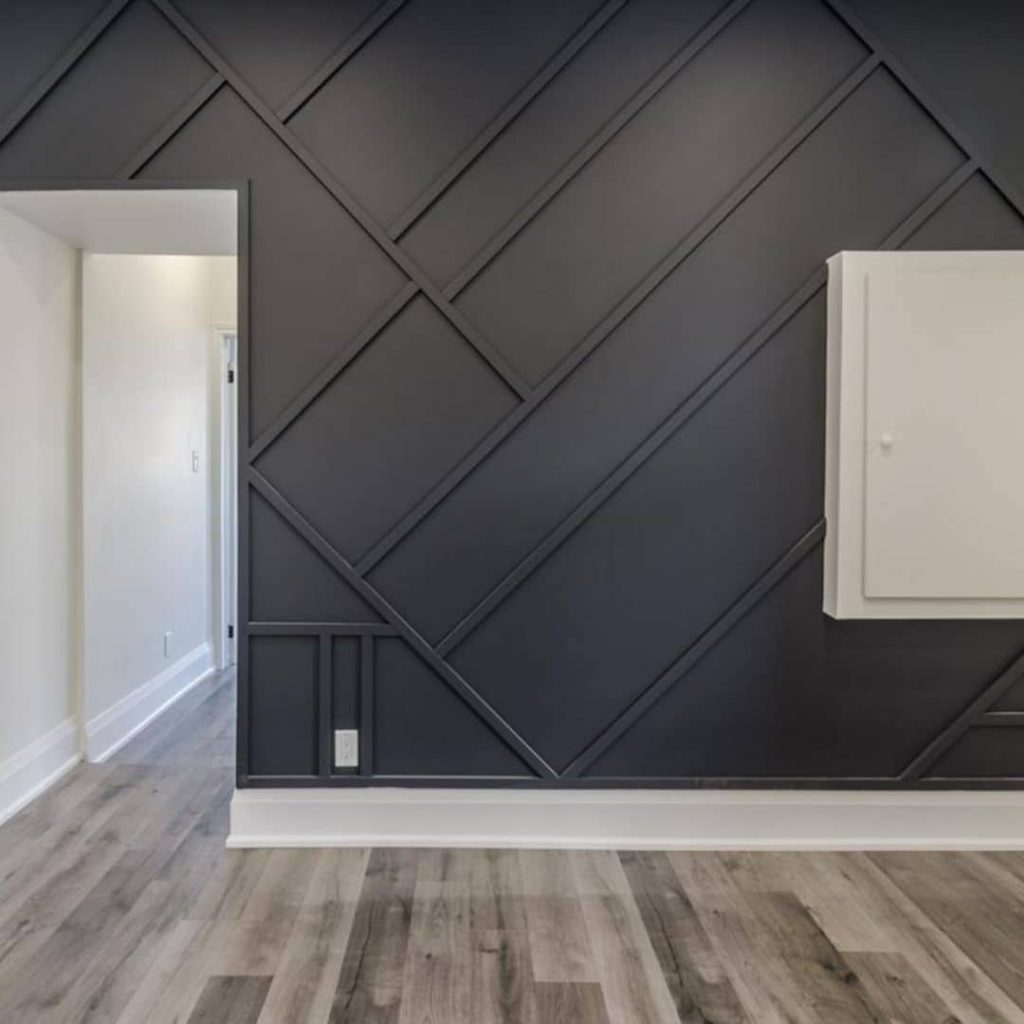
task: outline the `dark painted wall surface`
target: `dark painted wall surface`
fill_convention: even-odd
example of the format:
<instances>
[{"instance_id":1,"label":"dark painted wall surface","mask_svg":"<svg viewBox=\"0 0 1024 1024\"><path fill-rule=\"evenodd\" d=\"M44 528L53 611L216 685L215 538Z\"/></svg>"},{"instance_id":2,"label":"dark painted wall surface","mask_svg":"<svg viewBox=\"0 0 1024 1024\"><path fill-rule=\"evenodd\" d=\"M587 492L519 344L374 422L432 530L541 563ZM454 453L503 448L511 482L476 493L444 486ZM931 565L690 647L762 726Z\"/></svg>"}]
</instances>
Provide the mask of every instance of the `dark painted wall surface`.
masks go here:
<instances>
[{"instance_id":1,"label":"dark painted wall surface","mask_svg":"<svg viewBox=\"0 0 1024 1024\"><path fill-rule=\"evenodd\" d=\"M841 248L1022 248L1024 18L1016 4L858 1L855 12L816 0L653 0L301 2L9 0L0 7L0 178L10 181L247 179L251 184L245 564L250 625L242 630L241 782L450 781L569 785L727 781L924 783L1024 777L1024 728L990 728L996 712L1024 711L1022 622L833 623L821 614L824 320L823 259ZM331 772L330 730L362 729L362 769Z\"/></svg>"}]
</instances>

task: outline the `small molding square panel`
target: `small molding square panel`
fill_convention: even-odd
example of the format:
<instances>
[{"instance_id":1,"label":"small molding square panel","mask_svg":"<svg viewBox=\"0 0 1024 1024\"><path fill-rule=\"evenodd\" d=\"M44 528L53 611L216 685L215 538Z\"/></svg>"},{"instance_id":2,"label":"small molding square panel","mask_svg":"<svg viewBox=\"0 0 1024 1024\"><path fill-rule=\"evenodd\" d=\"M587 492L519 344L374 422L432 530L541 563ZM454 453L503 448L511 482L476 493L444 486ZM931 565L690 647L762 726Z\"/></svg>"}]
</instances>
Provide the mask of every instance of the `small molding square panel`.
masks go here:
<instances>
[{"instance_id":1,"label":"small molding square panel","mask_svg":"<svg viewBox=\"0 0 1024 1024\"><path fill-rule=\"evenodd\" d=\"M829 259L825 514L827 521L824 585L824 611L837 618L1024 618L1024 252L1017 251L965 252L842 252Z\"/></svg>"}]
</instances>

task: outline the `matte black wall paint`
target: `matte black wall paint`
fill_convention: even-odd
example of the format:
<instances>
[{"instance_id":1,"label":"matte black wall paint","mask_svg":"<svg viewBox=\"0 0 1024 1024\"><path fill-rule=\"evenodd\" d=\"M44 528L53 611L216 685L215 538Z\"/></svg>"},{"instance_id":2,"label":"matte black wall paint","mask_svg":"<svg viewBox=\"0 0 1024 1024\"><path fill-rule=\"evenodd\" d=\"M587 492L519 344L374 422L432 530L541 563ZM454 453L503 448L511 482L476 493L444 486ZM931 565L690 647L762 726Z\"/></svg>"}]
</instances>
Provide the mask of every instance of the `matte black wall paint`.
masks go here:
<instances>
[{"instance_id":1,"label":"matte black wall paint","mask_svg":"<svg viewBox=\"0 0 1024 1024\"><path fill-rule=\"evenodd\" d=\"M240 785L452 784L521 785L994 785L1024 779L1024 623L1006 622L833 623L821 614L825 257L842 248L1024 248L1023 19L1018 4L797 0L563 0L310 0L282 3L230 0L12 0L0 6L0 183L250 182L244 472L239 777ZM331 729L361 729L361 767L331 768Z\"/></svg>"}]
</instances>

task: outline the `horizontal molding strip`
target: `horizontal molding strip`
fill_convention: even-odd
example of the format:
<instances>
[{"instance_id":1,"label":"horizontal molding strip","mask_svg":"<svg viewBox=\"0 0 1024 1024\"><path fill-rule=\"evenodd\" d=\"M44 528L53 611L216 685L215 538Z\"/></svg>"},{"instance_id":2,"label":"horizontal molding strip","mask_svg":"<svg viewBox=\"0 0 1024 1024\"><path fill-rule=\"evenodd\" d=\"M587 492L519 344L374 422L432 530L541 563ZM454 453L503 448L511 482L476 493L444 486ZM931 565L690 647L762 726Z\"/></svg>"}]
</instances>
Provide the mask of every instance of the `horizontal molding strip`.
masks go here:
<instances>
[{"instance_id":1,"label":"horizontal molding strip","mask_svg":"<svg viewBox=\"0 0 1024 1024\"><path fill-rule=\"evenodd\" d=\"M426 788L411 790L382 788L248 789L235 792L231 807L230 848L403 846L598 849L706 849L825 850L896 849L1024 849L1024 793L828 791L603 790L543 791Z\"/></svg>"},{"instance_id":2,"label":"horizontal molding strip","mask_svg":"<svg viewBox=\"0 0 1024 1024\"><path fill-rule=\"evenodd\" d=\"M292 635L315 636L325 635L334 636L397 636L399 630L386 623L356 623L352 622L294 621L251 621L248 626L249 636L281 636Z\"/></svg>"},{"instance_id":3,"label":"horizontal molding strip","mask_svg":"<svg viewBox=\"0 0 1024 1024\"><path fill-rule=\"evenodd\" d=\"M351 788L370 789L396 787L419 789L427 788L480 789L496 788L525 791L583 791L609 788L631 790L699 790L868 791L873 792L1024 791L1024 776L929 777L905 784L896 776L624 776L612 775L540 778L531 776L413 775L381 773L366 778L346 773L334 775L328 780L312 775L295 776L249 775L245 777L244 787L258 789L293 788Z\"/></svg>"},{"instance_id":4,"label":"horizontal molding strip","mask_svg":"<svg viewBox=\"0 0 1024 1024\"><path fill-rule=\"evenodd\" d=\"M1024 728L1024 711L990 711L981 715L974 724L975 726L990 727L1007 727Z\"/></svg>"}]
</instances>

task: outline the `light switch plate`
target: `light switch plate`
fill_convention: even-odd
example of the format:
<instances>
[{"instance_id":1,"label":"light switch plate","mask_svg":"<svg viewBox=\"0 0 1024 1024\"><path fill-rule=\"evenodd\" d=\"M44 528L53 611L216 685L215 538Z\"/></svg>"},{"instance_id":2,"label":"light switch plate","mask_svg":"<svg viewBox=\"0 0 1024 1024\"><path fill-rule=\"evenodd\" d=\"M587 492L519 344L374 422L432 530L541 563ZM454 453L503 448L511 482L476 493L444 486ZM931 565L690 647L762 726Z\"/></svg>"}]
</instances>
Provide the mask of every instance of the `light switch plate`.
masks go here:
<instances>
[{"instance_id":1,"label":"light switch plate","mask_svg":"<svg viewBox=\"0 0 1024 1024\"><path fill-rule=\"evenodd\" d=\"M336 768L345 768L358 767L359 761L359 737L358 730L334 730L334 763Z\"/></svg>"}]
</instances>

